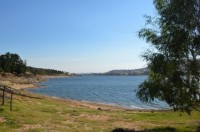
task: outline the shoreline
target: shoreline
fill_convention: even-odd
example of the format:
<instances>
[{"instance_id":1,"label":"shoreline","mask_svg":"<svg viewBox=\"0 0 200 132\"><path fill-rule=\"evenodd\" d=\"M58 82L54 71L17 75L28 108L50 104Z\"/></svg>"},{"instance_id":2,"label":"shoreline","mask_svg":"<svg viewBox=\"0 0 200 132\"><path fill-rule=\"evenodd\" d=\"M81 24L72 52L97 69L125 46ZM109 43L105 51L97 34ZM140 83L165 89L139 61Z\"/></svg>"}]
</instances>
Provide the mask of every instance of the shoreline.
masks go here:
<instances>
[{"instance_id":1,"label":"shoreline","mask_svg":"<svg viewBox=\"0 0 200 132\"><path fill-rule=\"evenodd\" d=\"M19 90L24 90L29 93L33 94L36 96L41 96L47 98L52 99L66 103L68 105L70 105L82 107L86 108L95 109L102 111L111 111L115 110L126 111L145 112L160 111L168 111L165 109L156 109L130 108L126 108L126 107L109 104L97 102L88 101L84 101L72 99L65 99L57 97L46 95L35 93L28 90L29 89L40 88L44 87L38 83L40 83L49 80L47 79L60 78L67 78L71 76L53 76L45 75L27 76L21 76L21 77L10 74L6 74L6 76L0 76L0 84L2 84L13 88Z\"/></svg>"},{"instance_id":2,"label":"shoreline","mask_svg":"<svg viewBox=\"0 0 200 132\"><path fill-rule=\"evenodd\" d=\"M36 96L38 96L52 100L56 100L56 101L65 103L67 105L83 108L94 109L94 110L105 111L124 111L137 112L135 113L140 112L163 112L172 110L170 109L146 109L128 108L121 106L113 105L104 103L88 101L80 100L70 99L66 99L58 97L52 96L41 94L36 93L29 91L26 90L26 92L30 93Z\"/></svg>"},{"instance_id":3,"label":"shoreline","mask_svg":"<svg viewBox=\"0 0 200 132\"><path fill-rule=\"evenodd\" d=\"M18 90L32 88L39 88L40 86L39 82L40 83L46 81L49 79L54 78L59 78L70 77L72 76L58 75L27 75L17 76L13 74L9 73L0 73L0 83L1 85L5 85L7 86Z\"/></svg>"},{"instance_id":4,"label":"shoreline","mask_svg":"<svg viewBox=\"0 0 200 132\"><path fill-rule=\"evenodd\" d=\"M54 96L48 95L37 93L32 92L30 91L26 88L25 90L28 92L37 96L41 96L45 98L56 100L60 102L63 102L67 104L68 105L77 106L82 108L97 109L95 110L106 111L124 111L141 112L160 112L169 111L173 109L165 108L150 109L140 108L133 108L117 105L106 103L100 102L96 102L83 100L79 100L67 98L63 98ZM41 87L36 87L39 88L43 88ZM35 88L31 88L29 89L33 89Z\"/></svg>"}]
</instances>

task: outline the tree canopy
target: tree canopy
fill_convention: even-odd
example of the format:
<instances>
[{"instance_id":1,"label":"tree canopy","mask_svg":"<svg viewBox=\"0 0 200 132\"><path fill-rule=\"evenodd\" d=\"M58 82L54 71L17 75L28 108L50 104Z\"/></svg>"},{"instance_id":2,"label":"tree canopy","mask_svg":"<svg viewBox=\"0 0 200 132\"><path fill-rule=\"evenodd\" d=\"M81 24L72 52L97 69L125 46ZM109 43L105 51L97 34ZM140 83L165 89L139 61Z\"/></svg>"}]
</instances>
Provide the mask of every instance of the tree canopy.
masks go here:
<instances>
[{"instance_id":1,"label":"tree canopy","mask_svg":"<svg viewBox=\"0 0 200 132\"><path fill-rule=\"evenodd\" d=\"M22 74L26 72L26 62L22 60L18 54L14 54L7 52L6 54L0 55L0 71L11 73L18 74Z\"/></svg>"},{"instance_id":2,"label":"tree canopy","mask_svg":"<svg viewBox=\"0 0 200 132\"><path fill-rule=\"evenodd\" d=\"M36 75L36 74L43 75L70 75L70 73L57 70L49 69L36 68L28 66L26 66L26 61L23 61L19 55L14 53L11 53L7 52L7 53L0 55L0 72L3 72L17 74L17 75L21 74L30 73Z\"/></svg>"},{"instance_id":3,"label":"tree canopy","mask_svg":"<svg viewBox=\"0 0 200 132\"><path fill-rule=\"evenodd\" d=\"M153 17L149 16L146 16L146 20L147 24L145 28L141 29L139 32L139 36L147 40L154 48L153 50L149 50L143 55L144 59L148 62L148 66L150 71L147 81L146 79L139 87L137 93L138 98L145 102L151 102L156 98L160 100L165 101L172 107L176 110L189 113L194 109L198 110L200 106L200 5L199 0L154 0L154 4L156 8L157 12L157 16Z\"/></svg>"}]
</instances>

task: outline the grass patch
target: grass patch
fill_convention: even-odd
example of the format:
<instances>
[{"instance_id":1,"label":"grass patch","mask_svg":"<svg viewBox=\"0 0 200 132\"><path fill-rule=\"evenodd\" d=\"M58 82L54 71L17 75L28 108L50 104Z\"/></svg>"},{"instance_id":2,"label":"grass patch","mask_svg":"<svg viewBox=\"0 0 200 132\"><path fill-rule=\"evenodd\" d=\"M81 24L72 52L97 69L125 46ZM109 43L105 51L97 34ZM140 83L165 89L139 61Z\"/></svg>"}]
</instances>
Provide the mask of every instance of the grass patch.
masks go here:
<instances>
[{"instance_id":1,"label":"grass patch","mask_svg":"<svg viewBox=\"0 0 200 132\"><path fill-rule=\"evenodd\" d=\"M33 132L37 131L41 132L46 131L56 131L85 132L91 132L106 131L120 132L135 131L144 130L150 132L157 132L164 131L162 132L175 131L195 131L200 130L200 113L196 111L192 112L192 116L185 114L180 115L180 113L171 111L155 112L140 112L119 110L111 111L102 111L95 109L83 107L79 107L76 105L70 105L64 102L49 98L39 99L21 98L19 96L17 101L16 98L13 102L13 111L9 111L9 101L5 102L6 106L0 106L0 131L27 131Z\"/></svg>"}]
</instances>

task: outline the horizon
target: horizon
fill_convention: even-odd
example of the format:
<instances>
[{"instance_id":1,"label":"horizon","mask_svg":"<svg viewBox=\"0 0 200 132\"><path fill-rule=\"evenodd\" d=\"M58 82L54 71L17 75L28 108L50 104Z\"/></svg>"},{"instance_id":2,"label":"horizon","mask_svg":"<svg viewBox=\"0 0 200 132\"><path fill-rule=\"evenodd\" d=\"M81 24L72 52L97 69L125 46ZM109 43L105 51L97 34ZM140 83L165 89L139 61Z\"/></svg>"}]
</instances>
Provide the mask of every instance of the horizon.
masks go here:
<instances>
[{"instance_id":1,"label":"horizon","mask_svg":"<svg viewBox=\"0 0 200 132\"><path fill-rule=\"evenodd\" d=\"M0 54L3 54L7 52L16 53L20 55L22 59L27 61L27 65L32 67L52 69L73 73L100 73L109 71L115 69L138 69L146 67L146 62L142 59L141 55L146 49L151 47L146 42L138 37L137 32L146 25L144 15L151 15L155 14L153 5L153 1L136 1L128 0L124 1L120 0L117 1L113 0L109 1L103 0L91 1L93 0L80 1L82 0L70 1L37 0L31 1L22 0L18 1L0 1L0 14L1 18L0 25L0 43L1 45Z\"/></svg>"},{"instance_id":2,"label":"horizon","mask_svg":"<svg viewBox=\"0 0 200 132\"><path fill-rule=\"evenodd\" d=\"M107 71L103 72L89 72L77 73L74 74L87 74L98 73L96 74L101 73L105 73L110 71L121 70L129 71L130 70L135 70L144 69L148 67L143 67L143 68L129 69L111 69ZM42 69L47 69L49 68L40 68ZM28 67L32 67L32 66L27 65ZM57 70L59 69L51 69L53 70ZM39 68L41 67L34 67L35 68ZM69 72L67 71L62 71L64 72ZM71 73L70 71L69 73ZM63 70L60 70L61 71Z\"/></svg>"},{"instance_id":3,"label":"horizon","mask_svg":"<svg viewBox=\"0 0 200 132\"><path fill-rule=\"evenodd\" d=\"M134 69L111 69L107 71L103 72L92 72L78 73L74 73L77 74L97 74L106 73L111 71L122 70L128 71L133 70L138 70L148 68L146 67L142 68L138 68Z\"/></svg>"}]
</instances>

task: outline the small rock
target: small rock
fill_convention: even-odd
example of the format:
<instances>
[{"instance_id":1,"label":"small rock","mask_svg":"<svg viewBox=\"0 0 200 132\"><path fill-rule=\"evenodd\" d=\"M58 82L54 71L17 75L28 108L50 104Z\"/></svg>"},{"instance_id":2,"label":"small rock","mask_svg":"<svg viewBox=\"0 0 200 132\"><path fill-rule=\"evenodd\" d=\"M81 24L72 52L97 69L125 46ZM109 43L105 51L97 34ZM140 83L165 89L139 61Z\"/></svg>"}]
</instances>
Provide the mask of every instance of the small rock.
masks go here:
<instances>
[{"instance_id":1,"label":"small rock","mask_svg":"<svg viewBox=\"0 0 200 132\"><path fill-rule=\"evenodd\" d=\"M102 109L98 107L97 111L98 110L102 110Z\"/></svg>"}]
</instances>

